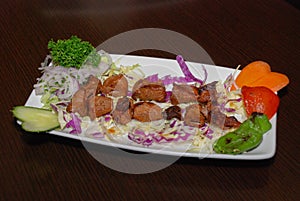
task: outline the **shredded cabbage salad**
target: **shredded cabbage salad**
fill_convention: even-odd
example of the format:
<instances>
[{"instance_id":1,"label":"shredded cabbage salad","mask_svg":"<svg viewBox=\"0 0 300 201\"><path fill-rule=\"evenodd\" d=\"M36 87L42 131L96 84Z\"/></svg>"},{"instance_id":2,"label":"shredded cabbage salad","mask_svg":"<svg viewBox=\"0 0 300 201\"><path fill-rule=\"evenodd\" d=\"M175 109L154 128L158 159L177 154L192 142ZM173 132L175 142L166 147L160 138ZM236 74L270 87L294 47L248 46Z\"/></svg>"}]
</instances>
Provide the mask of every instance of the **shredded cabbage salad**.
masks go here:
<instances>
[{"instance_id":1,"label":"shredded cabbage salad","mask_svg":"<svg viewBox=\"0 0 300 201\"><path fill-rule=\"evenodd\" d=\"M102 50L97 53L102 57L100 63L97 67L85 65L79 69L75 68L66 68L62 66L55 66L51 61L51 55L47 56L39 69L42 71L42 75L34 86L36 95L41 95L41 100L43 107L52 109L57 112L62 131L74 135L80 135L95 139L105 139L110 140L127 139L129 143L145 146L151 146L152 144L171 143L187 143L191 144L190 151L202 151L212 153L212 145L214 141L224 134L223 130L210 126L207 122L202 128L191 127L184 124L184 122L177 119L167 120L164 119L150 122L140 122L133 119L126 125L117 125L110 114L99 117L92 121L89 117L81 117L76 113L70 113L66 112L66 107L77 90L86 83L90 75L93 75L102 81L109 76L119 74L124 74L128 81L129 87L129 97L131 94L131 90L135 82L145 78L152 82L161 80L165 86L169 86L175 83L196 84L199 86L206 84L208 73L203 65L203 79L197 78L192 74L182 56L178 55L176 59L184 75L185 76L173 76L169 75L161 77L157 74L146 76L141 70L139 64L128 66L118 65L118 61L113 62L111 56ZM217 85L218 99L218 104L222 112L227 115L235 115L239 120L243 121L246 117L240 93L236 91L232 92L229 90L234 81L233 79L234 75L230 74L224 82L218 81ZM165 103L157 103L160 107L165 108L172 105L168 101ZM167 101L170 97L172 91L167 91ZM115 105L118 98L112 97Z\"/></svg>"}]
</instances>

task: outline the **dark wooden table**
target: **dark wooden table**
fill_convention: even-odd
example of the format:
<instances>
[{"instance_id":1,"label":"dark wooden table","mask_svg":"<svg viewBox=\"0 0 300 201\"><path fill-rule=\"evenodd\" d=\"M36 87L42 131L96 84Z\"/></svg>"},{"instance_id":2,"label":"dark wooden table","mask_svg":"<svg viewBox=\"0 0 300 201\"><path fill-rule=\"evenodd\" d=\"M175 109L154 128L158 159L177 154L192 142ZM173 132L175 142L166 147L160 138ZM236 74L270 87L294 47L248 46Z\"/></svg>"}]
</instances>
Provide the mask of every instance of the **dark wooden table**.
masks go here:
<instances>
[{"instance_id":1,"label":"dark wooden table","mask_svg":"<svg viewBox=\"0 0 300 201\"><path fill-rule=\"evenodd\" d=\"M0 200L297 200L300 196L299 160L300 136L299 111L300 20L300 12L294 6L283 0L253 1L243 0L239 1L229 0L116 0L95 1L91 0L53 0L49 1L43 0L1 0L1 26L1 80L0 163ZM48 53L47 42L51 39L63 39L75 35L89 41L96 46L118 34L139 28L160 28L177 32L189 37L205 49L217 65L234 67L239 64L244 65L255 60L265 60L272 66L272 70L284 73L290 78L290 85L279 93L281 99L277 124L277 148L275 157L266 160L248 161L182 158L167 168L147 174L128 174L113 170L101 164L90 155L79 141L43 134L30 134L22 131L16 123L10 111L14 105L24 105L40 73L38 67ZM167 52L143 50L136 53L144 56L171 57ZM109 53L118 53L118 48L111 48Z\"/></svg>"}]
</instances>

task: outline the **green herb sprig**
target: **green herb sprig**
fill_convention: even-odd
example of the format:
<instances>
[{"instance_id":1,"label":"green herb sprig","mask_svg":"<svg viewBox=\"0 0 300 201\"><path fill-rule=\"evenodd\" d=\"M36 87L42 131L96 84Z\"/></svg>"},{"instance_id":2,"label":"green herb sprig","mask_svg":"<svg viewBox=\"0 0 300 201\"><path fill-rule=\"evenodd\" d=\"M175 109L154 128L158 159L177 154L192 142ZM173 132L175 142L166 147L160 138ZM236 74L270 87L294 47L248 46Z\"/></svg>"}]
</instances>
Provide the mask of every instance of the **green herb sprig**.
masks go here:
<instances>
[{"instance_id":1,"label":"green herb sprig","mask_svg":"<svg viewBox=\"0 0 300 201\"><path fill-rule=\"evenodd\" d=\"M52 59L55 65L60 65L64 67L72 67L80 69L83 64L90 64L94 66L96 66L100 63L101 57L96 51L96 49L90 43L86 41L82 41L81 39L76 36L72 36L68 39L64 40L57 40L57 42L55 42L52 38L48 43L48 48L52 57Z\"/></svg>"}]
</instances>

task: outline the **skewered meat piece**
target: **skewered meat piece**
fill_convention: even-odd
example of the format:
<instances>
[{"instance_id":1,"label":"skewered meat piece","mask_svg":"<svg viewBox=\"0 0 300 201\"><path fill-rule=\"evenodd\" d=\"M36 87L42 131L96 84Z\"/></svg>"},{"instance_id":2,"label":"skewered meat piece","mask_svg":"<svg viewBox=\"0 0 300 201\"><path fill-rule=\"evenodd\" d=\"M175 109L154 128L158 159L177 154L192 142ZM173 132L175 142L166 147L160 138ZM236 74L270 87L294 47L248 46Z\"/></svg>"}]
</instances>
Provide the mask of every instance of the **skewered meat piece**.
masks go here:
<instances>
[{"instance_id":1,"label":"skewered meat piece","mask_svg":"<svg viewBox=\"0 0 300 201\"><path fill-rule=\"evenodd\" d=\"M127 96L128 90L128 82L126 78L121 74L117 75L114 75L109 77L103 82L102 91L105 95L109 95L115 97Z\"/></svg>"},{"instance_id":2,"label":"skewered meat piece","mask_svg":"<svg viewBox=\"0 0 300 201\"><path fill-rule=\"evenodd\" d=\"M115 122L121 124L126 124L131 121L133 114L133 100L127 97L123 97L119 99L118 100L116 106L113 112L112 111L112 116Z\"/></svg>"},{"instance_id":3,"label":"skewered meat piece","mask_svg":"<svg viewBox=\"0 0 300 201\"><path fill-rule=\"evenodd\" d=\"M145 79L141 79L137 81L134 85L132 90L133 92L146 85L152 84L161 85L159 86L164 86L163 82L161 80L155 81L157 82L153 82L149 81L146 77Z\"/></svg>"},{"instance_id":4,"label":"skewered meat piece","mask_svg":"<svg viewBox=\"0 0 300 201\"><path fill-rule=\"evenodd\" d=\"M201 111L202 110L202 106L198 104L191 104L193 105L189 105L186 109L186 112L184 117L184 121L186 125L194 127L200 127L204 126L205 122L205 118Z\"/></svg>"},{"instance_id":5,"label":"skewered meat piece","mask_svg":"<svg viewBox=\"0 0 300 201\"><path fill-rule=\"evenodd\" d=\"M86 90L82 89L79 89L73 96L72 100L71 101L68 105L66 109L67 112L72 113L70 112L76 113L76 112L81 116L86 116L88 111L87 108Z\"/></svg>"},{"instance_id":6,"label":"skewered meat piece","mask_svg":"<svg viewBox=\"0 0 300 201\"><path fill-rule=\"evenodd\" d=\"M169 120L173 119L174 118L179 119L177 120L181 120L182 116L181 118L181 108L178 106L171 106L166 109L165 110L163 114L164 118L164 119Z\"/></svg>"},{"instance_id":7,"label":"skewered meat piece","mask_svg":"<svg viewBox=\"0 0 300 201\"><path fill-rule=\"evenodd\" d=\"M198 101L201 103L208 103L206 102L210 101L210 94L208 90L199 90L199 94Z\"/></svg>"},{"instance_id":8,"label":"skewered meat piece","mask_svg":"<svg viewBox=\"0 0 300 201\"><path fill-rule=\"evenodd\" d=\"M86 97L88 98L93 95L99 94L101 92L102 84L100 80L96 77L94 76L90 76L87 83L84 85L83 85L81 89L87 90L86 91Z\"/></svg>"},{"instance_id":9,"label":"skewered meat piece","mask_svg":"<svg viewBox=\"0 0 300 201\"><path fill-rule=\"evenodd\" d=\"M91 96L88 100L88 114L93 121L96 117L99 117L103 115L107 114L111 112L113 108L113 102L111 98L103 96Z\"/></svg>"},{"instance_id":10,"label":"skewered meat piece","mask_svg":"<svg viewBox=\"0 0 300 201\"><path fill-rule=\"evenodd\" d=\"M166 90L164 85L160 82L151 82L146 79L145 79L137 82L133 87L133 93L132 97L134 100L149 101L165 102L166 100Z\"/></svg>"},{"instance_id":11,"label":"skewered meat piece","mask_svg":"<svg viewBox=\"0 0 300 201\"><path fill-rule=\"evenodd\" d=\"M220 111L218 107L213 106L211 110L208 114L208 119L207 117L208 122L212 125L218 126L218 127L223 129L230 128L235 128L240 126L238 125L242 124L233 116L229 116L229 117L225 115L225 114Z\"/></svg>"},{"instance_id":12,"label":"skewered meat piece","mask_svg":"<svg viewBox=\"0 0 300 201\"><path fill-rule=\"evenodd\" d=\"M198 102L203 103L207 103L209 101L216 101L217 97L216 85L217 83L216 81L211 83L210 83L200 87L198 90L198 96L197 98Z\"/></svg>"},{"instance_id":13,"label":"skewered meat piece","mask_svg":"<svg viewBox=\"0 0 300 201\"><path fill-rule=\"evenodd\" d=\"M173 85L172 94L170 98L172 104L175 105L182 103L187 103L196 102L198 97L198 91L197 87L185 84L175 84Z\"/></svg>"},{"instance_id":14,"label":"skewered meat piece","mask_svg":"<svg viewBox=\"0 0 300 201\"><path fill-rule=\"evenodd\" d=\"M209 115L211 111L212 105L212 103L213 102L209 101L205 104L200 104L202 105L201 112L207 120L208 118L209 120Z\"/></svg>"},{"instance_id":15,"label":"skewered meat piece","mask_svg":"<svg viewBox=\"0 0 300 201\"><path fill-rule=\"evenodd\" d=\"M199 88L199 94L198 101L203 104L202 111L201 110L202 113L210 124L213 125L217 126L221 128L228 128L237 127L241 124L234 116L230 116L228 117L223 113L220 110L220 109L217 104L217 94L216 87L217 81L210 83Z\"/></svg>"},{"instance_id":16,"label":"skewered meat piece","mask_svg":"<svg viewBox=\"0 0 300 201\"><path fill-rule=\"evenodd\" d=\"M68 105L66 109L67 112L75 112L79 113L80 116L87 116L88 114L88 103L87 101L89 97L94 96L98 93L99 87L100 89L102 85L100 80L94 76L90 76L86 84L82 86L81 87L73 96L71 101Z\"/></svg>"},{"instance_id":17,"label":"skewered meat piece","mask_svg":"<svg viewBox=\"0 0 300 201\"><path fill-rule=\"evenodd\" d=\"M150 85L145 85L135 91L134 92L132 96L132 97L134 100L149 101L165 102L166 98L166 92L165 87L160 85L154 84L148 84Z\"/></svg>"},{"instance_id":18,"label":"skewered meat piece","mask_svg":"<svg viewBox=\"0 0 300 201\"><path fill-rule=\"evenodd\" d=\"M139 121L143 122L147 122L159 120L163 118L162 114L162 110L159 106L154 103L148 102L139 102L134 105L133 118Z\"/></svg>"}]
</instances>

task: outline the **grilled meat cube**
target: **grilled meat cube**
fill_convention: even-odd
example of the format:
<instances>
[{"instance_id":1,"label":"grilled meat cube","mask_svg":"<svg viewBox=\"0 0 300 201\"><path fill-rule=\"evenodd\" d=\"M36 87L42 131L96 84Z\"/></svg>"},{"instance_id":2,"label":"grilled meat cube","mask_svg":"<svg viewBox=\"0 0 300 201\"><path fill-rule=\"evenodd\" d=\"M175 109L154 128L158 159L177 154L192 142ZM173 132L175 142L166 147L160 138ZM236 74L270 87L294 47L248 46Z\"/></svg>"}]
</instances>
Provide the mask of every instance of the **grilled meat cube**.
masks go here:
<instances>
[{"instance_id":1,"label":"grilled meat cube","mask_svg":"<svg viewBox=\"0 0 300 201\"><path fill-rule=\"evenodd\" d=\"M128 90L128 82L126 78L121 74L117 75L114 75L109 77L103 82L102 91L105 95L109 95L115 97L127 96Z\"/></svg>"},{"instance_id":2,"label":"grilled meat cube","mask_svg":"<svg viewBox=\"0 0 300 201\"><path fill-rule=\"evenodd\" d=\"M165 87L161 81L153 82L151 82L147 79L141 79L134 84L132 92L133 92L132 98L135 100L147 101L151 101L151 100L159 102L165 102L166 100L166 91Z\"/></svg>"},{"instance_id":3,"label":"grilled meat cube","mask_svg":"<svg viewBox=\"0 0 300 201\"><path fill-rule=\"evenodd\" d=\"M201 112L207 120L208 118L209 120L209 115L211 111L212 105L212 103L213 102L209 101L205 104L200 104L202 105Z\"/></svg>"},{"instance_id":4,"label":"grilled meat cube","mask_svg":"<svg viewBox=\"0 0 300 201\"><path fill-rule=\"evenodd\" d=\"M133 114L132 110L128 110L124 111L115 110L114 112L113 110L112 116L114 120L116 123L124 125L128 123L132 120L132 114Z\"/></svg>"},{"instance_id":5,"label":"grilled meat cube","mask_svg":"<svg viewBox=\"0 0 300 201\"><path fill-rule=\"evenodd\" d=\"M79 89L73 96L72 100L71 101L68 105L66 109L67 112L71 113L71 112L75 113L77 112L81 117L86 116L88 112L87 107L87 101L86 94L86 90L82 89Z\"/></svg>"},{"instance_id":6,"label":"grilled meat cube","mask_svg":"<svg viewBox=\"0 0 300 201\"><path fill-rule=\"evenodd\" d=\"M119 99L118 100L115 109L112 113L112 116L115 122L121 124L126 124L131 121L133 114L133 100L127 97L123 97Z\"/></svg>"},{"instance_id":7,"label":"grilled meat cube","mask_svg":"<svg viewBox=\"0 0 300 201\"><path fill-rule=\"evenodd\" d=\"M198 96L197 98L198 102L203 103L207 103L209 101L216 101L217 97L216 85L217 83L216 81L211 83L210 83L200 87L198 90Z\"/></svg>"},{"instance_id":8,"label":"grilled meat cube","mask_svg":"<svg viewBox=\"0 0 300 201\"><path fill-rule=\"evenodd\" d=\"M102 87L102 83L101 82L98 78L94 76L90 76L87 83L80 88L86 90L86 97L89 98L91 96L93 96L100 93Z\"/></svg>"},{"instance_id":9,"label":"grilled meat cube","mask_svg":"<svg viewBox=\"0 0 300 201\"><path fill-rule=\"evenodd\" d=\"M145 79L141 79L137 81L134 85L132 90L133 92L146 85L153 84L157 85L164 86L162 81L160 80L156 81L158 82L153 82L149 81L146 77Z\"/></svg>"},{"instance_id":10,"label":"grilled meat cube","mask_svg":"<svg viewBox=\"0 0 300 201\"><path fill-rule=\"evenodd\" d=\"M186 125L194 127L200 127L204 126L205 122L205 116L202 114L201 109L202 111L202 106L198 104L191 104L193 105L189 105L186 109L186 112L184 117L184 121Z\"/></svg>"},{"instance_id":11,"label":"grilled meat cube","mask_svg":"<svg viewBox=\"0 0 300 201\"><path fill-rule=\"evenodd\" d=\"M209 90L199 90L199 94L198 101L201 103L208 103L206 102L210 101L210 94Z\"/></svg>"},{"instance_id":12,"label":"grilled meat cube","mask_svg":"<svg viewBox=\"0 0 300 201\"><path fill-rule=\"evenodd\" d=\"M217 127L222 128L223 128L226 116L224 113L220 112L219 108L215 107L212 107L212 108L208 115L208 119L207 119L211 126L212 125L217 126Z\"/></svg>"},{"instance_id":13,"label":"grilled meat cube","mask_svg":"<svg viewBox=\"0 0 300 201\"><path fill-rule=\"evenodd\" d=\"M173 85L172 94L170 98L172 104L175 105L182 103L187 103L196 102L198 97L198 91L197 87L185 84L175 84Z\"/></svg>"},{"instance_id":14,"label":"grilled meat cube","mask_svg":"<svg viewBox=\"0 0 300 201\"><path fill-rule=\"evenodd\" d=\"M159 106L154 103L148 102L139 102L134 105L133 116L133 118L139 121L143 122L147 122L159 120L163 118L162 114L162 110Z\"/></svg>"},{"instance_id":15,"label":"grilled meat cube","mask_svg":"<svg viewBox=\"0 0 300 201\"><path fill-rule=\"evenodd\" d=\"M113 102L111 98L103 96L93 96L88 99L88 114L92 120L93 120L98 117L102 116L111 112L113 108Z\"/></svg>"},{"instance_id":16,"label":"grilled meat cube","mask_svg":"<svg viewBox=\"0 0 300 201\"><path fill-rule=\"evenodd\" d=\"M166 98L166 91L165 87L157 84L147 84L149 85L144 85L134 91L132 97L134 100L149 101L165 102Z\"/></svg>"},{"instance_id":17,"label":"grilled meat cube","mask_svg":"<svg viewBox=\"0 0 300 201\"><path fill-rule=\"evenodd\" d=\"M95 96L97 93L98 88L102 86L101 81L97 78L94 76L90 76L86 84L80 87L80 88L73 96L71 101L68 105L66 109L67 112L75 112L79 113L79 115L83 117L88 115L88 99L91 97Z\"/></svg>"},{"instance_id":18,"label":"grilled meat cube","mask_svg":"<svg viewBox=\"0 0 300 201\"><path fill-rule=\"evenodd\" d=\"M215 106L214 105L211 109L211 110L208 115L208 119L207 117L208 122L212 125L218 126L218 127L223 129L235 127L234 128L239 127L240 123L241 124L234 116L229 116L229 117L225 115L225 114L221 112L219 108Z\"/></svg>"},{"instance_id":19,"label":"grilled meat cube","mask_svg":"<svg viewBox=\"0 0 300 201\"><path fill-rule=\"evenodd\" d=\"M166 109L165 110L163 114L164 118L164 119L169 120L173 119L174 118L179 119L177 120L181 120L182 116L181 115L181 108L178 106L171 106Z\"/></svg>"},{"instance_id":20,"label":"grilled meat cube","mask_svg":"<svg viewBox=\"0 0 300 201\"><path fill-rule=\"evenodd\" d=\"M129 110L127 109L132 109L133 105L133 100L131 98L125 97L121 97L123 98L118 99L115 110L124 111Z\"/></svg>"}]
</instances>

